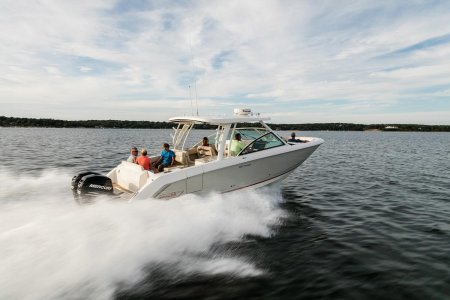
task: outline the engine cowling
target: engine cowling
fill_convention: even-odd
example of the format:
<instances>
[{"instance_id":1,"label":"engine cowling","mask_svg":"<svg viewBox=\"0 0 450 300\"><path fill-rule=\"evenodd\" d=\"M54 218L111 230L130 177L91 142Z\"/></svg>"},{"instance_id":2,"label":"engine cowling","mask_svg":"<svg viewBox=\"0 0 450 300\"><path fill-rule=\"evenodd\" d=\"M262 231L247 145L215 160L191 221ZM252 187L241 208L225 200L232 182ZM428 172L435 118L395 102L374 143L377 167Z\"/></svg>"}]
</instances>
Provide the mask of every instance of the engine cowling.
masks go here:
<instances>
[{"instance_id":1,"label":"engine cowling","mask_svg":"<svg viewBox=\"0 0 450 300\"><path fill-rule=\"evenodd\" d=\"M102 195L113 195L113 187L112 180L108 177L100 174L96 172L83 172L73 177L71 186L74 196L75 200L80 203L89 203L91 199L97 196Z\"/></svg>"},{"instance_id":2,"label":"engine cowling","mask_svg":"<svg viewBox=\"0 0 450 300\"><path fill-rule=\"evenodd\" d=\"M76 175L72 178L71 187L72 191L77 192L78 185L80 181L84 176L91 175L101 175L100 173L89 171L85 171L87 172L83 172Z\"/></svg>"}]
</instances>

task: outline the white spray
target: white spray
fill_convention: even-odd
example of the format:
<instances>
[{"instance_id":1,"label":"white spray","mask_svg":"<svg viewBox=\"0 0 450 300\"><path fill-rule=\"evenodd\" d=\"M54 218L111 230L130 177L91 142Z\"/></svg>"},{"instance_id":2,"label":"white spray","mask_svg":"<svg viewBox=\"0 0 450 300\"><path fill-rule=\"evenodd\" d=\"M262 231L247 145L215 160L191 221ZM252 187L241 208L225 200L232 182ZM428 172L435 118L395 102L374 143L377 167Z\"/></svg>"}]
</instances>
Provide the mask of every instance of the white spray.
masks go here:
<instances>
[{"instance_id":1,"label":"white spray","mask_svg":"<svg viewBox=\"0 0 450 300\"><path fill-rule=\"evenodd\" d=\"M264 194L255 191L223 195L213 194L203 197L189 195L168 201L147 200L130 203L101 200L92 205L78 206L73 200L69 189L70 176L59 171L47 171L35 177L15 175L0 169L0 181L3 185L0 191L0 299L46 299L69 298L111 299L119 283L132 285L142 279L151 264L165 264L177 266L179 273L230 274L237 276L256 276L265 272L246 257L233 256L229 253L221 255L207 255L213 245L242 240L245 235L271 236L274 225L278 223L285 213L277 207L281 197L276 191L265 190Z\"/></svg>"}]
</instances>

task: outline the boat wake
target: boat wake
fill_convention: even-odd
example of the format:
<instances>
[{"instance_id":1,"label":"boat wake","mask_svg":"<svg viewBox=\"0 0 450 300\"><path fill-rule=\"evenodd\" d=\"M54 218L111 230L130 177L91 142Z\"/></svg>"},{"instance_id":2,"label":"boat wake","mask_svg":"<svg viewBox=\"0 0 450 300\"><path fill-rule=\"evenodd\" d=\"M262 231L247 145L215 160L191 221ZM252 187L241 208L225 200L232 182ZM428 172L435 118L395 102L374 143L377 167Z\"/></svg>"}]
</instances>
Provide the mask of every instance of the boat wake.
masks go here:
<instances>
[{"instance_id":1,"label":"boat wake","mask_svg":"<svg viewBox=\"0 0 450 300\"><path fill-rule=\"evenodd\" d=\"M120 288L133 286L146 278L154 270L166 266L174 276L187 276L191 274L212 275L223 274L233 276L258 276L264 274L264 266L258 266L256 261L222 247L228 243L249 240L251 236L268 237L273 234L275 226L281 222L285 213L278 205L282 198L278 188L274 188L221 195L211 194L203 197L189 195L168 201L137 201L130 203L100 199L91 205L79 206L73 200L71 192L67 187L72 176L59 170L46 171L37 176L19 176L4 170L0 170L0 179L3 185L0 191L0 299L54 299L58 298L111 299Z\"/></svg>"}]
</instances>

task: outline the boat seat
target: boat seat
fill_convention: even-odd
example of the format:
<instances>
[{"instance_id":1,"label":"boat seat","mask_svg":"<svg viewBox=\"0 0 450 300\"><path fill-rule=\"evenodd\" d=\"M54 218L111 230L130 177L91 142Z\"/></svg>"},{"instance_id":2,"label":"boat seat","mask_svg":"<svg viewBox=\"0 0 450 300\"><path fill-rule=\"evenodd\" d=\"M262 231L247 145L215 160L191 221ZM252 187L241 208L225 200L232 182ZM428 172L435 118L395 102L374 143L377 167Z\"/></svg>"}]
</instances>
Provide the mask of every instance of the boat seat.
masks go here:
<instances>
[{"instance_id":1,"label":"boat seat","mask_svg":"<svg viewBox=\"0 0 450 300\"><path fill-rule=\"evenodd\" d=\"M202 158L208 156L217 156L217 152L213 146L198 146L197 149L197 153L199 158Z\"/></svg>"},{"instance_id":2,"label":"boat seat","mask_svg":"<svg viewBox=\"0 0 450 300\"><path fill-rule=\"evenodd\" d=\"M186 150L187 151L188 159L189 164L190 164L196 160L194 159L197 159L198 158L197 149L198 148L194 147Z\"/></svg>"},{"instance_id":3,"label":"boat seat","mask_svg":"<svg viewBox=\"0 0 450 300\"><path fill-rule=\"evenodd\" d=\"M118 168L116 172L117 180L117 184L122 187L130 191L135 192L139 190L147 181L148 177L148 171L144 170L140 165L126 161L122 161Z\"/></svg>"},{"instance_id":4,"label":"boat seat","mask_svg":"<svg viewBox=\"0 0 450 300\"><path fill-rule=\"evenodd\" d=\"M184 166L188 166L189 164L189 158L188 153L187 151L175 150L175 162L176 162Z\"/></svg>"},{"instance_id":5,"label":"boat seat","mask_svg":"<svg viewBox=\"0 0 450 300\"><path fill-rule=\"evenodd\" d=\"M204 164L217 160L217 156L204 156L206 157L196 159L195 162L195 166Z\"/></svg>"}]
</instances>

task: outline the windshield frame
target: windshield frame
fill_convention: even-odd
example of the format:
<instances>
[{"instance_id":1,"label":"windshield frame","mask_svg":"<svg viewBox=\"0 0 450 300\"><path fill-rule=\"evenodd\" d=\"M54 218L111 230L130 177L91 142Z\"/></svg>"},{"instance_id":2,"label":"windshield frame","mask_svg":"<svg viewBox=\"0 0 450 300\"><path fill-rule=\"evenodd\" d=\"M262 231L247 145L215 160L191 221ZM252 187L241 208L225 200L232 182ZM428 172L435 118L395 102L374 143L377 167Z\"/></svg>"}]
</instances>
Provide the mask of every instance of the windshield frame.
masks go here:
<instances>
[{"instance_id":1,"label":"windshield frame","mask_svg":"<svg viewBox=\"0 0 450 300\"><path fill-rule=\"evenodd\" d=\"M272 149L278 147L283 146L286 144L285 143L278 135L271 131L269 131L269 132L265 134L254 140L250 143L235 156L238 156L245 155L266 150ZM245 152L251 147L259 140L269 135L271 134L279 143L278 145L272 146L268 148L265 148L256 150L249 152Z\"/></svg>"}]
</instances>

